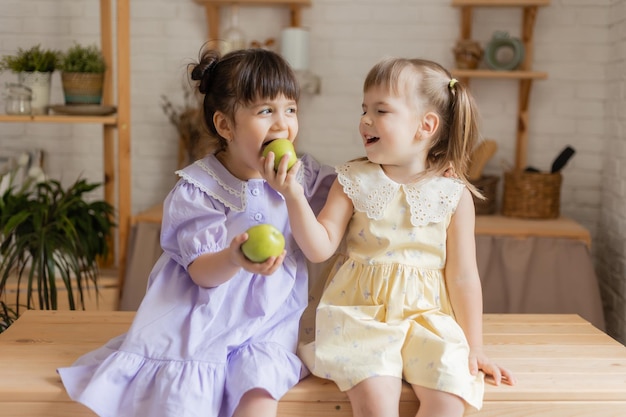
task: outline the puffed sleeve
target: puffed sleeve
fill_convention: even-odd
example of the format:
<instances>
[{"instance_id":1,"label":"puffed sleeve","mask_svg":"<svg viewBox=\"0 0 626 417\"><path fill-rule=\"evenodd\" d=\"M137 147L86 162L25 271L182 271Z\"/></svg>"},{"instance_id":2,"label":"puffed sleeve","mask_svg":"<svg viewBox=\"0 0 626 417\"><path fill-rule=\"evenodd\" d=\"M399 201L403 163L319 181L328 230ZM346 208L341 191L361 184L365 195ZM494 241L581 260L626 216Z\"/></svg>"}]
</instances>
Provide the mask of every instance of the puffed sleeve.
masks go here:
<instances>
[{"instance_id":1,"label":"puffed sleeve","mask_svg":"<svg viewBox=\"0 0 626 417\"><path fill-rule=\"evenodd\" d=\"M165 199L164 204L161 235L161 245L165 253L186 269L190 263L202 254L220 251L227 246L226 215L223 208L206 194L191 184L181 180Z\"/></svg>"},{"instance_id":2,"label":"puffed sleeve","mask_svg":"<svg viewBox=\"0 0 626 417\"><path fill-rule=\"evenodd\" d=\"M320 212L325 203L330 188L336 177L336 173L333 167L321 164L315 160L312 156L305 154L300 159L302 163L301 171L303 176L302 183L305 195L316 215Z\"/></svg>"}]
</instances>

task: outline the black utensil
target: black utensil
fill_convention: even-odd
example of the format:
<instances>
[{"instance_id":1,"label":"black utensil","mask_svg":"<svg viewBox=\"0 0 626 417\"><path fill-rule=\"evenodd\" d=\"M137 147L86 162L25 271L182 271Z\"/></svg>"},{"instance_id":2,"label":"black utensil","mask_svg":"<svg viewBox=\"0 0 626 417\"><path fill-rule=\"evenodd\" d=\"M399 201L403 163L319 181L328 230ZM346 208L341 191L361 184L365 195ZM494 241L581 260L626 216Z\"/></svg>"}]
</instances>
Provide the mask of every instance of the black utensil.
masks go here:
<instances>
[{"instance_id":1,"label":"black utensil","mask_svg":"<svg viewBox=\"0 0 626 417\"><path fill-rule=\"evenodd\" d=\"M555 159L552 164L551 173L555 173L560 171L567 163L570 159L575 153L575 151L571 146L567 146Z\"/></svg>"},{"instance_id":2,"label":"black utensil","mask_svg":"<svg viewBox=\"0 0 626 417\"><path fill-rule=\"evenodd\" d=\"M526 172L535 173L539 173L540 171L540 170L532 166L527 166L524 171Z\"/></svg>"}]
</instances>

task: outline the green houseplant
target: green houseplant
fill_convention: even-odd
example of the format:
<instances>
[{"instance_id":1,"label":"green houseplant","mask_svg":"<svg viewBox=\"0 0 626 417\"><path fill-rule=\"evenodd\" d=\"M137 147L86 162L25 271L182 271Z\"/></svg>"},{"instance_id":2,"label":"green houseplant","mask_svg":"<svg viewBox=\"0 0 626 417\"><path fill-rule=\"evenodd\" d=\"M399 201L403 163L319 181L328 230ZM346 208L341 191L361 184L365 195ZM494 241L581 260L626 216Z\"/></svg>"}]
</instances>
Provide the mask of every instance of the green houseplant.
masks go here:
<instances>
[{"instance_id":1,"label":"green houseplant","mask_svg":"<svg viewBox=\"0 0 626 417\"><path fill-rule=\"evenodd\" d=\"M103 53L96 44L85 46L77 43L62 54L60 68L63 88L66 104L94 104L99 105L101 102L104 77L107 66Z\"/></svg>"},{"instance_id":2,"label":"green houseplant","mask_svg":"<svg viewBox=\"0 0 626 417\"><path fill-rule=\"evenodd\" d=\"M103 74L106 70L107 66L102 52L95 44L86 46L77 43L61 55L61 63L60 67L61 71L71 73L94 73Z\"/></svg>"},{"instance_id":3,"label":"green houseplant","mask_svg":"<svg viewBox=\"0 0 626 417\"><path fill-rule=\"evenodd\" d=\"M4 55L0 61L0 70L10 70L18 74L18 82L32 90L32 97L31 108L33 114L47 114L50 97L51 74L58 68L60 57L60 52L55 50L42 48L39 44L28 49L19 48L15 54L11 55Z\"/></svg>"},{"instance_id":4,"label":"green houseplant","mask_svg":"<svg viewBox=\"0 0 626 417\"><path fill-rule=\"evenodd\" d=\"M41 173L31 172L21 185L14 184L16 169L3 175L0 185L0 332L18 318L22 309L57 309L59 292L65 290L70 309L84 308L84 294L92 287L98 295L99 261L109 254L109 238L114 226L114 208L107 202L98 200L89 202L85 196L101 185L79 179L66 189L59 181L45 178Z\"/></svg>"},{"instance_id":5,"label":"green houseplant","mask_svg":"<svg viewBox=\"0 0 626 417\"><path fill-rule=\"evenodd\" d=\"M10 70L16 73L25 72L54 72L57 68L59 61L59 52L54 50L42 49L39 44L26 50L19 47L15 55L4 55L0 61L0 70Z\"/></svg>"}]
</instances>

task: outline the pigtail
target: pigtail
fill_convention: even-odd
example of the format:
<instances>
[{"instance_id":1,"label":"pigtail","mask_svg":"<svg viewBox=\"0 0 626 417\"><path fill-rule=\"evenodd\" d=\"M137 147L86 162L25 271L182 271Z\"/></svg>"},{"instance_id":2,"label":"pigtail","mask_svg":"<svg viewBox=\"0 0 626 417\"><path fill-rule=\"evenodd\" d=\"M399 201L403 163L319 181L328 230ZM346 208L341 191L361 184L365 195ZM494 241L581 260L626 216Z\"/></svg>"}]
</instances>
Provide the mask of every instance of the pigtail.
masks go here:
<instances>
[{"instance_id":1,"label":"pigtail","mask_svg":"<svg viewBox=\"0 0 626 417\"><path fill-rule=\"evenodd\" d=\"M458 177L465 182L472 193L478 197L482 198L480 192L471 184L467 178L467 173L469 169L470 159L471 153L479 139L478 114L475 102L467 87L456 79L452 78L447 85L450 94L448 143L447 144L447 158L454 168Z\"/></svg>"},{"instance_id":2,"label":"pigtail","mask_svg":"<svg viewBox=\"0 0 626 417\"><path fill-rule=\"evenodd\" d=\"M456 177L462 181L475 196L483 198L480 192L469 181L467 177L470 161L470 155L479 138L478 111L474 100L466 85L453 77L443 66L432 61L417 59L411 61L420 75L421 81L418 82L419 96L424 97L426 101L440 117L440 125L428 154L429 169L440 175L451 167L454 171Z\"/></svg>"}]
</instances>

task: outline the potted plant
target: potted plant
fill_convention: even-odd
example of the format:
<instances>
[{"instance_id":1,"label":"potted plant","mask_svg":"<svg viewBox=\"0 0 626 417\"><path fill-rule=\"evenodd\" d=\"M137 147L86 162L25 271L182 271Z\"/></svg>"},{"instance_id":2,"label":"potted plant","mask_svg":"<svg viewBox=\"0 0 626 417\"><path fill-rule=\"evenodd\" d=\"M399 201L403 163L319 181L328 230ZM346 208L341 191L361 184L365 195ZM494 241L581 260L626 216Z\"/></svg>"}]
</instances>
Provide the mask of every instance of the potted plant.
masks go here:
<instances>
[{"instance_id":1,"label":"potted plant","mask_svg":"<svg viewBox=\"0 0 626 417\"><path fill-rule=\"evenodd\" d=\"M22 184L16 184L17 169L13 169L1 177L0 186L0 332L18 318L22 309L57 309L59 293L65 291L70 309L85 308L85 292L92 288L98 296L99 261L106 258L109 252L111 233L114 227L114 207L102 200L90 201L85 196L101 185L79 179L66 189L59 181L46 178L38 168L31 168ZM18 168L26 162L20 161Z\"/></svg>"},{"instance_id":2,"label":"potted plant","mask_svg":"<svg viewBox=\"0 0 626 417\"><path fill-rule=\"evenodd\" d=\"M62 55L60 68L65 101L66 105L79 104L84 104L99 105L101 102L104 77L107 66L102 52L95 44L87 46L76 43Z\"/></svg>"},{"instance_id":3,"label":"potted plant","mask_svg":"<svg viewBox=\"0 0 626 417\"><path fill-rule=\"evenodd\" d=\"M18 74L18 83L32 89L32 95L31 110L33 114L43 114L47 113L50 97L51 74L57 69L61 52L54 50L42 48L39 44L28 49L23 49L19 48L15 54L11 55L4 55L0 61L0 70L10 70Z\"/></svg>"}]
</instances>

